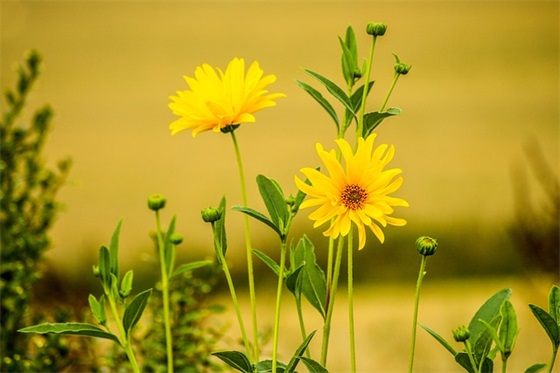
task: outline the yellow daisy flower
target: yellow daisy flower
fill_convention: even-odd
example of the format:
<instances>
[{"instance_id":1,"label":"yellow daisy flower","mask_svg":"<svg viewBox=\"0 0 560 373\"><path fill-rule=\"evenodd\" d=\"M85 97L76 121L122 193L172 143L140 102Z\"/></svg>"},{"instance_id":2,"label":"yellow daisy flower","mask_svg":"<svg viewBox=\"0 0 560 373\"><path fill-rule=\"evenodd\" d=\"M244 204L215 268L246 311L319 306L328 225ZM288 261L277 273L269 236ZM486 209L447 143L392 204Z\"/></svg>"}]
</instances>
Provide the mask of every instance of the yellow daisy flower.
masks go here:
<instances>
[{"instance_id":1,"label":"yellow daisy flower","mask_svg":"<svg viewBox=\"0 0 560 373\"><path fill-rule=\"evenodd\" d=\"M219 69L215 69L207 64L197 67L195 71L195 77L183 76L191 90L178 91L176 96L171 96L169 107L175 115L180 116L169 127L173 135L181 130L192 129L193 138L200 132L211 130L218 132L228 126L249 122L255 122L254 113L265 108L277 105L275 99L286 96L281 93L269 94L265 88L276 80L276 76L272 75L263 76L263 71L260 67L258 62L253 62L245 75L245 64L243 59L235 58L229 63L224 73Z\"/></svg>"},{"instance_id":2,"label":"yellow daisy flower","mask_svg":"<svg viewBox=\"0 0 560 373\"><path fill-rule=\"evenodd\" d=\"M404 199L388 196L399 189L402 184L401 170L396 168L384 170L385 166L392 160L395 151L392 145L383 144L374 149L373 144L377 134L372 134L366 139L360 138L355 155L347 141L343 139L335 140L345 161L345 170L337 158L335 150L325 151L319 142L316 146L317 151L328 172L328 176L312 168L304 168L300 171L309 179L310 185L301 180L296 176L295 181L299 189L310 197L301 204L300 208L319 207L309 215L310 219L315 221L314 228L332 220L331 226L325 231L323 235L336 238L340 235L345 236L350 232L352 222L357 226L359 237L359 249L364 248L366 240L365 227L369 227L382 244L384 240L384 234L381 228L387 225L402 226L407 222L403 219L391 217L395 206L410 206Z\"/></svg>"}]
</instances>

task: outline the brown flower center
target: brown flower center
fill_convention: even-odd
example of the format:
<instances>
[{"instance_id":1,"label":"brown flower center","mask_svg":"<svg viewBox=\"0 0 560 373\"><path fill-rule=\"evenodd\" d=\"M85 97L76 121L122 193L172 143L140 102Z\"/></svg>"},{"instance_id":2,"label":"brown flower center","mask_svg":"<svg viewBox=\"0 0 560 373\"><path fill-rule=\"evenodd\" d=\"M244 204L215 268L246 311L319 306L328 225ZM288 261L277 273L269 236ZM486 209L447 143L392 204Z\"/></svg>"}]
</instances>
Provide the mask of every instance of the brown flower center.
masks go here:
<instances>
[{"instance_id":1,"label":"brown flower center","mask_svg":"<svg viewBox=\"0 0 560 373\"><path fill-rule=\"evenodd\" d=\"M361 208L368 195L364 189L357 185L347 185L342 192L340 196L342 202L348 209L355 210Z\"/></svg>"}]
</instances>

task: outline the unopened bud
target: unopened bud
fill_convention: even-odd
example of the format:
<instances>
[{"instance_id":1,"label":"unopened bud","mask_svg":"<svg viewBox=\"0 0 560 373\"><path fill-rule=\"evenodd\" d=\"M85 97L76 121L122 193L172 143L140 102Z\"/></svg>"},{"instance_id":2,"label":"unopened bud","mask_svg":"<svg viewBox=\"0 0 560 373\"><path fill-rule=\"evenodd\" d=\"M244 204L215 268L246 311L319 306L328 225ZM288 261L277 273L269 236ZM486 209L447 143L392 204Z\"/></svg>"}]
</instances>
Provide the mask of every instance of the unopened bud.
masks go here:
<instances>
[{"instance_id":1,"label":"unopened bud","mask_svg":"<svg viewBox=\"0 0 560 373\"><path fill-rule=\"evenodd\" d=\"M373 22L369 22L366 28L367 35L368 34L374 36L380 36L384 35L387 29L387 25L383 23Z\"/></svg>"},{"instance_id":2,"label":"unopened bud","mask_svg":"<svg viewBox=\"0 0 560 373\"><path fill-rule=\"evenodd\" d=\"M460 326L460 327L454 330L453 331L453 337L456 342L463 342L467 341L470 337L470 333L469 329L464 326Z\"/></svg>"},{"instance_id":3,"label":"unopened bud","mask_svg":"<svg viewBox=\"0 0 560 373\"><path fill-rule=\"evenodd\" d=\"M93 266L92 270L95 277L100 277L100 273L99 266L97 265L93 265Z\"/></svg>"},{"instance_id":4,"label":"unopened bud","mask_svg":"<svg viewBox=\"0 0 560 373\"><path fill-rule=\"evenodd\" d=\"M163 195L159 194L153 194L148 197L148 206L151 210L156 211L157 211L165 207L166 199Z\"/></svg>"},{"instance_id":5,"label":"unopened bud","mask_svg":"<svg viewBox=\"0 0 560 373\"><path fill-rule=\"evenodd\" d=\"M434 254L438 246L438 245L437 241L433 238L426 236L421 236L423 237L419 237L416 241L416 247L419 253L424 256L430 256Z\"/></svg>"},{"instance_id":6,"label":"unopened bud","mask_svg":"<svg viewBox=\"0 0 560 373\"><path fill-rule=\"evenodd\" d=\"M172 233L170 237L170 241L172 244L177 245L181 244L183 240L183 236L181 234L177 233Z\"/></svg>"},{"instance_id":7,"label":"unopened bud","mask_svg":"<svg viewBox=\"0 0 560 373\"><path fill-rule=\"evenodd\" d=\"M407 65L399 60L398 56L395 53L394 55L396 59L396 62L394 66L394 68L395 72L402 75L406 75L410 70L412 66L411 65Z\"/></svg>"},{"instance_id":8,"label":"unopened bud","mask_svg":"<svg viewBox=\"0 0 560 373\"><path fill-rule=\"evenodd\" d=\"M219 210L215 208L208 207L210 208L206 208L201 211L202 218L204 222L211 223L218 221L220 219L222 214L220 210Z\"/></svg>"}]
</instances>

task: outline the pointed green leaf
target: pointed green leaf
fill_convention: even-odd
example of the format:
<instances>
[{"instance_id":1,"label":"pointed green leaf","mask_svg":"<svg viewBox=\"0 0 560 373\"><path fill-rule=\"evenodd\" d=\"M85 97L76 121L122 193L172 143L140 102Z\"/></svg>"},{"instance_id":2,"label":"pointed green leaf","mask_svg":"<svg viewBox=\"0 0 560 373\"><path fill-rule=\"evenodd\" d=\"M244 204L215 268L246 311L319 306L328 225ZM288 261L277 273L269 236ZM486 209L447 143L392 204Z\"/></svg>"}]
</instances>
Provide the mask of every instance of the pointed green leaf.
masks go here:
<instances>
[{"instance_id":1,"label":"pointed green leaf","mask_svg":"<svg viewBox=\"0 0 560 373\"><path fill-rule=\"evenodd\" d=\"M475 345L481 333L482 333L486 330L483 325L483 324L478 321L481 319L489 323L493 320L496 315L499 315L501 307L504 301L510 298L513 290L509 289L503 289L492 296L480 307L471 320L468 327L471 334L470 339L472 345Z\"/></svg>"},{"instance_id":2,"label":"pointed green leaf","mask_svg":"<svg viewBox=\"0 0 560 373\"><path fill-rule=\"evenodd\" d=\"M309 334L298 348L291 359L286 368L285 372L288 373L293 373L295 370L300 359L304 353L316 332L317 331L314 331Z\"/></svg>"},{"instance_id":3,"label":"pointed green leaf","mask_svg":"<svg viewBox=\"0 0 560 373\"><path fill-rule=\"evenodd\" d=\"M560 289L557 285L553 285L549 293L549 313L556 322L560 325Z\"/></svg>"},{"instance_id":4,"label":"pointed green leaf","mask_svg":"<svg viewBox=\"0 0 560 373\"><path fill-rule=\"evenodd\" d=\"M385 112L376 112L366 113L364 116L363 134L361 135L366 139L384 119L395 115L399 115L403 112L398 108L390 108Z\"/></svg>"},{"instance_id":5,"label":"pointed green leaf","mask_svg":"<svg viewBox=\"0 0 560 373\"><path fill-rule=\"evenodd\" d=\"M314 99L321 105L334 121L338 130L339 126L339 120L335 110L329 102L325 99L321 93L309 85L301 81L297 80L296 79L296 83L302 88Z\"/></svg>"},{"instance_id":6,"label":"pointed green leaf","mask_svg":"<svg viewBox=\"0 0 560 373\"><path fill-rule=\"evenodd\" d=\"M346 94L343 89L339 87L333 82L327 78L317 73L307 69L304 69L305 72L316 79L325 86L330 93L337 99L355 116L355 112L352 106L352 104L349 98Z\"/></svg>"},{"instance_id":7,"label":"pointed green leaf","mask_svg":"<svg viewBox=\"0 0 560 373\"><path fill-rule=\"evenodd\" d=\"M246 373L253 373L253 368L249 360L246 355L240 352L236 351L225 351L221 352L216 352L211 354L219 358L230 366L239 371Z\"/></svg>"},{"instance_id":8,"label":"pointed green leaf","mask_svg":"<svg viewBox=\"0 0 560 373\"><path fill-rule=\"evenodd\" d=\"M505 300L503 304L501 310L502 320L499 329L499 338L504 350L503 352L506 358L511 354L518 334L518 330L516 314L512 304L509 300Z\"/></svg>"},{"instance_id":9,"label":"pointed green leaf","mask_svg":"<svg viewBox=\"0 0 560 373\"><path fill-rule=\"evenodd\" d=\"M128 297L132 290L133 276L133 272L134 271L131 270L127 271L123 278L121 282L121 286L119 292L120 296L124 299L124 298Z\"/></svg>"},{"instance_id":10,"label":"pointed green leaf","mask_svg":"<svg viewBox=\"0 0 560 373\"><path fill-rule=\"evenodd\" d=\"M487 357L490 351L494 340L493 333L497 339L497 334L496 329L501 320L501 315L497 314L489 323L484 320L480 319L479 322L482 326L483 330L479 334L477 340L473 343L474 347L474 353L476 361L480 361ZM471 336L472 339L472 333Z\"/></svg>"},{"instance_id":11,"label":"pointed green leaf","mask_svg":"<svg viewBox=\"0 0 560 373\"><path fill-rule=\"evenodd\" d=\"M139 320L147 304L148 299L152 293L152 289L148 289L136 295L128 305L125 310L123 317L123 326L125 330L126 336L129 337L131 331Z\"/></svg>"},{"instance_id":12,"label":"pointed green leaf","mask_svg":"<svg viewBox=\"0 0 560 373\"><path fill-rule=\"evenodd\" d=\"M105 307L104 296L102 295L100 299L100 301L98 301L94 295L90 294L88 298L88 302L90 307L90 309L94 318L99 324L104 325L107 319L106 318L106 312Z\"/></svg>"},{"instance_id":13,"label":"pointed green leaf","mask_svg":"<svg viewBox=\"0 0 560 373\"><path fill-rule=\"evenodd\" d=\"M257 175L257 184L263 201L272 220L282 233L281 237L285 236L287 232L286 231L289 219L289 213L287 204L283 193L277 182L262 175Z\"/></svg>"},{"instance_id":14,"label":"pointed green leaf","mask_svg":"<svg viewBox=\"0 0 560 373\"><path fill-rule=\"evenodd\" d=\"M232 209L246 214L256 219L269 226L270 227L282 237L282 233L278 227L267 217L263 214L257 211L247 207L237 206L233 206Z\"/></svg>"},{"instance_id":15,"label":"pointed green leaf","mask_svg":"<svg viewBox=\"0 0 560 373\"><path fill-rule=\"evenodd\" d=\"M172 273L174 264L175 256L175 247L171 241L171 236L175 233L176 219L175 215L171 220L168 228L166 232L164 242L164 246L163 251L164 249L165 268L167 269L168 275Z\"/></svg>"},{"instance_id":16,"label":"pointed green leaf","mask_svg":"<svg viewBox=\"0 0 560 373\"><path fill-rule=\"evenodd\" d=\"M547 365L546 363L539 363L535 364L526 369L524 373L537 373L544 369Z\"/></svg>"},{"instance_id":17,"label":"pointed green leaf","mask_svg":"<svg viewBox=\"0 0 560 373\"><path fill-rule=\"evenodd\" d=\"M272 372L272 360L268 359L267 360L263 360L255 364L254 369L255 373L268 373ZM286 367L284 363L277 361L277 373L282 373L284 372Z\"/></svg>"},{"instance_id":18,"label":"pointed green leaf","mask_svg":"<svg viewBox=\"0 0 560 373\"><path fill-rule=\"evenodd\" d=\"M186 272L192 271L192 270L212 265L213 262L209 260L204 260L200 261L197 261L184 264L183 264L176 269L170 277L171 278L172 278Z\"/></svg>"},{"instance_id":19,"label":"pointed green leaf","mask_svg":"<svg viewBox=\"0 0 560 373\"><path fill-rule=\"evenodd\" d=\"M454 349L443 337L433 330L426 326L421 324L418 324L431 335L445 348L454 356L458 354L457 353Z\"/></svg>"},{"instance_id":20,"label":"pointed green leaf","mask_svg":"<svg viewBox=\"0 0 560 373\"><path fill-rule=\"evenodd\" d=\"M291 293L298 299L301 295L301 289L298 289L297 285L299 276L301 272L305 265L305 263L301 264L301 265L291 272L289 274L286 278L286 286Z\"/></svg>"},{"instance_id":21,"label":"pointed green leaf","mask_svg":"<svg viewBox=\"0 0 560 373\"><path fill-rule=\"evenodd\" d=\"M295 265L297 266L305 264L298 278L298 285L301 292L314 308L318 310L324 318L326 315L326 281L324 273L320 267L316 262L316 257L314 251L314 246L307 236L304 235L299 241L296 247L294 254Z\"/></svg>"},{"instance_id":22,"label":"pointed green leaf","mask_svg":"<svg viewBox=\"0 0 560 373\"><path fill-rule=\"evenodd\" d=\"M252 252L260 259L270 268L274 271L274 272L278 277L280 267L279 266L275 261L263 252L259 251L260 250L253 249Z\"/></svg>"},{"instance_id":23,"label":"pointed green leaf","mask_svg":"<svg viewBox=\"0 0 560 373\"><path fill-rule=\"evenodd\" d=\"M17 331L25 333L54 334L63 334L87 336L108 339L120 343L117 337L92 324L84 323L46 323L23 328Z\"/></svg>"},{"instance_id":24,"label":"pointed green leaf","mask_svg":"<svg viewBox=\"0 0 560 373\"><path fill-rule=\"evenodd\" d=\"M533 304L529 304L529 306L534 315L542 326L546 332L550 339L553 345L557 347L560 345L560 331L558 325L551 315L546 312L545 310L538 306Z\"/></svg>"},{"instance_id":25,"label":"pointed green leaf","mask_svg":"<svg viewBox=\"0 0 560 373\"><path fill-rule=\"evenodd\" d=\"M110 272L118 279L120 278L119 269L119 240L120 232L122 224L122 220L120 220L117 225L112 235L112 236L109 248L110 254Z\"/></svg>"},{"instance_id":26,"label":"pointed green leaf","mask_svg":"<svg viewBox=\"0 0 560 373\"><path fill-rule=\"evenodd\" d=\"M106 292L110 291L111 285L111 275L110 277L111 271L111 261L109 249L104 245L100 247L98 263L99 267L99 276L101 280L103 287Z\"/></svg>"},{"instance_id":27,"label":"pointed green leaf","mask_svg":"<svg viewBox=\"0 0 560 373\"><path fill-rule=\"evenodd\" d=\"M471 373L475 373L475 368L473 367L471 362L467 353L463 352L461 352L455 355L455 361L464 368L467 372Z\"/></svg>"},{"instance_id":28,"label":"pointed green leaf","mask_svg":"<svg viewBox=\"0 0 560 373\"><path fill-rule=\"evenodd\" d=\"M216 255L221 263L220 257L225 257L227 250L227 239L225 226L226 212L226 199L224 195L221 200L218 208L221 213L220 219L214 223L213 228L214 241L214 245L216 252L220 251L222 255Z\"/></svg>"},{"instance_id":29,"label":"pointed green leaf","mask_svg":"<svg viewBox=\"0 0 560 373\"><path fill-rule=\"evenodd\" d=\"M304 356L301 356L300 359L303 362L307 369L309 373L329 373L327 369L323 367L320 363L312 359L308 358Z\"/></svg>"}]
</instances>

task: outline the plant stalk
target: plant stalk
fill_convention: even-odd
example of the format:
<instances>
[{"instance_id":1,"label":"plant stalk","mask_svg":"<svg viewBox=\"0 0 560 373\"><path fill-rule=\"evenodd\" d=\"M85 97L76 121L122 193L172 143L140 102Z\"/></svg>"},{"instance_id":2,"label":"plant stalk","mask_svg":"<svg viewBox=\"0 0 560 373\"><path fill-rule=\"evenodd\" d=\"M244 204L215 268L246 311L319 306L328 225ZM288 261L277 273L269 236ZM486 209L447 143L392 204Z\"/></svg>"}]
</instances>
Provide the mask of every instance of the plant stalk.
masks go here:
<instances>
[{"instance_id":1,"label":"plant stalk","mask_svg":"<svg viewBox=\"0 0 560 373\"><path fill-rule=\"evenodd\" d=\"M416 335L417 326L419 303L420 296L420 292L422 285L423 279L426 273L425 272L426 264L427 260L427 256L421 255L421 261L420 268L417 281L413 316L412 327L412 333L411 350L409 366L408 372L412 373L413 369L414 357L415 353Z\"/></svg>"},{"instance_id":2,"label":"plant stalk","mask_svg":"<svg viewBox=\"0 0 560 373\"><path fill-rule=\"evenodd\" d=\"M354 316L354 312L353 297L354 293L353 284L353 229L351 228L348 235L348 301L349 323L349 335L351 366L351 372L354 373L356 372L356 358L355 339Z\"/></svg>"},{"instance_id":3,"label":"plant stalk","mask_svg":"<svg viewBox=\"0 0 560 373\"><path fill-rule=\"evenodd\" d=\"M273 338L272 365L272 373L277 373L277 355L279 335L279 330L281 302L281 298L284 279L283 280L286 257L286 243L284 237L281 244L281 251L280 266L278 276L276 303Z\"/></svg>"}]
</instances>

